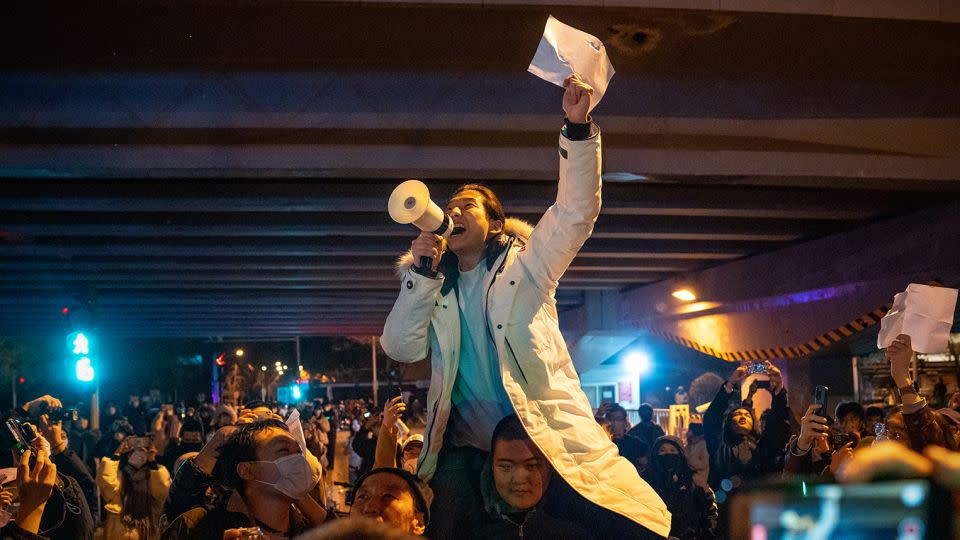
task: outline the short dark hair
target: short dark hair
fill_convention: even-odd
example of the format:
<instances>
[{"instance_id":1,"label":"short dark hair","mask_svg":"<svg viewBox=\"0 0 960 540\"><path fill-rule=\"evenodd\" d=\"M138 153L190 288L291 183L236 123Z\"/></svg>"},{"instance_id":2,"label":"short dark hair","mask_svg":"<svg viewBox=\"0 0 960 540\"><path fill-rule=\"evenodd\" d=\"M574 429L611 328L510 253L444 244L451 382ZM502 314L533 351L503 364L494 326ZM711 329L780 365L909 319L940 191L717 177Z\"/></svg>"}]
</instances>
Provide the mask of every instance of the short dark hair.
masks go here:
<instances>
[{"instance_id":1,"label":"short dark hair","mask_svg":"<svg viewBox=\"0 0 960 540\"><path fill-rule=\"evenodd\" d=\"M648 403L642 403L638 408L638 414L643 421L652 420L654 412L653 407Z\"/></svg>"},{"instance_id":2,"label":"short dark hair","mask_svg":"<svg viewBox=\"0 0 960 540\"><path fill-rule=\"evenodd\" d=\"M630 418L625 408L617 403L612 403L608 408L605 415L608 421L613 413L622 413L625 419Z\"/></svg>"},{"instance_id":3,"label":"short dark hair","mask_svg":"<svg viewBox=\"0 0 960 540\"><path fill-rule=\"evenodd\" d=\"M864 416L871 415L871 414L879 416L880 420L883 421L885 417L884 411L882 407L876 406L870 406L865 409Z\"/></svg>"},{"instance_id":4,"label":"short dark hair","mask_svg":"<svg viewBox=\"0 0 960 540\"><path fill-rule=\"evenodd\" d=\"M836 421L839 422L845 417L850 414L854 414L862 423L864 421L865 411L862 405L856 402L844 402L837 405L835 412Z\"/></svg>"},{"instance_id":5,"label":"short dark hair","mask_svg":"<svg viewBox=\"0 0 960 540\"><path fill-rule=\"evenodd\" d=\"M230 435L224 445L220 448L214 474L224 486L237 490L243 489L243 482L236 470L239 463L257 460L257 445L256 436L261 432L271 429L277 429L288 431L287 425L282 421L275 419L268 419L240 425L236 431Z\"/></svg>"},{"instance_id":6,"label":"short dark hair","mask_svg":"<svg viewBox=\"0 0 960 540\"><path fill-rule=\"evenodd\" d=\"M475 191L479 193L483 196L483 205L486 215L489 219L505 221L506 217L501 203L497 195L487 186L477 183L463 185L456 189L450 197L450 201L458 195L466 191Z\"/></svg>"},{"instance_id":7,"label":"short dark hair","mask_svg":"<svg viewBox=\"0 0 960 540\"><path fill-rule=\"evenodd\" d=\"M530 440L530 438L517 414L513 414L505 417L498 422L493 432L491 444L491 453L492 453L498 441L504 440L511 441L522 440L520 441Z\"/></svg>"}]
</instances>

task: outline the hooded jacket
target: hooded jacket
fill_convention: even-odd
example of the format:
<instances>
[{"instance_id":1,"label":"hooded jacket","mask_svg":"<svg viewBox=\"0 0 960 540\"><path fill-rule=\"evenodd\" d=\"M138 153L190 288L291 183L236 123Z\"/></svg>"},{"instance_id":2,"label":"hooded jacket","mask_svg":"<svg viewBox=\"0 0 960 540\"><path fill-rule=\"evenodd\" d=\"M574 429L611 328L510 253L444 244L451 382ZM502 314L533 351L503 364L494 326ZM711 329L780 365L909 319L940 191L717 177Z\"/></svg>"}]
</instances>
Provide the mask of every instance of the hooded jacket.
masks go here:
<instances>
[{"instance_id":1,"label":"hooded jacket","mask_svg":"<svg viewBox=\"0 0 960 540\"><path fill-rule=\"evenodd\" d=\"M694 472L686 458L680 440L670 436L664 436L657 439L651 449L650 464L641 476L662 496L672 515L672 526L670 536L682 540L711 540L718 537L717 533L719 518L714 492L710 487L697 485L694 481ZM674 446L677 454L659 455L659 449L665 445ZM668 460L670 456L674 456L676 466L672 467Z\"/></svg>"},{"instance_id":2,"label":"hooded jacket","mask_svg":"<svg viewBox=\"0 0 960 540\"><path fill-rule=\"evenodd\" d=\"M516 220L507 219L502 241L495 242L482 263L488 265L484 311L488 334L496 347L503 387L531 439L545 455L557 473L580 495L600 506L624 516L665 537L670 530L670 514L657 494L640 478L632 464L619 456L616 448L595 420L560 331L554 295L560 278L591 233L600 208L600 135L596 128L586 140L571 140L561 134L558 197L533 230ZM411 270L412 257L409 253L397 263L402 280L400 294L387 319L381 341L385 353L399 362L419 362L431 350L432 376L427 400L428 414L424 448L418 464L418 474L428 482L434 474L451 410L451 395L458 368L461 331L457 300L452 276L425 277Z\"/></svg>"}]
</instances>

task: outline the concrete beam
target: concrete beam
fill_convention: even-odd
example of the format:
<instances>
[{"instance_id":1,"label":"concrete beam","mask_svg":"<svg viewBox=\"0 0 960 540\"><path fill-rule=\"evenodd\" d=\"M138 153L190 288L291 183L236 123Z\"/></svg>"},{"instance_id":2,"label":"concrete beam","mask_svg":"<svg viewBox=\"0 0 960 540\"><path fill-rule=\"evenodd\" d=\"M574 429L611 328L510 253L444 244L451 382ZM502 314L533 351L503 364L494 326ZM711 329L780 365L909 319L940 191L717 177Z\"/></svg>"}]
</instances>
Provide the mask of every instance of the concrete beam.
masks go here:
<instances>
[{"instance_id":1,"label":"concrete beam","mask_svg":"<svg viewBox=\"0 0 960 540\"><path fill-rule=\"evenodd\" d=\"M798 345L887 303L910 282L925 282L936 278L953 287L960 282L960 234L960 201L951 203L794 246L636 289L621 295L620 315L624 328L647 328L693 341L720 351L728 352ZM671 291L681 287L692 289L698 295L698 304L684 307L671 297Z\"/></svg>"}]
</instances>

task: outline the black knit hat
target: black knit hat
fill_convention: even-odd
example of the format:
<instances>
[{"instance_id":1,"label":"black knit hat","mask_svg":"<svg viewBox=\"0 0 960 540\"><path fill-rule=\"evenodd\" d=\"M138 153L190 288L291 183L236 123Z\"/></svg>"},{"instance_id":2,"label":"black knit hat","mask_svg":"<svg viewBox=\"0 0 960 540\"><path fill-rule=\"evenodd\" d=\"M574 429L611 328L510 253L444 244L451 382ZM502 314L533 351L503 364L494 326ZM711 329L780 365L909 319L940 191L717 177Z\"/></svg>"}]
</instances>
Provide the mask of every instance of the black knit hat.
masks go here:
<instances>
[{"instance_id":1,"label":"black knit hat","mask_svg":"<svg viewBox=\"0 0 960 540\"><path fill-rule=\"evenodd\" d=\"M374 475L383 473L395 475L403 479L409 486L417 507L423 514L424 518L424 524L429 523L429 511L433 498L433 493L430 487L417 476L403 469L387 467L373 469L364 475L355 483L353 493L356 494L366 479Z\"/></svg>"}]
</instances>

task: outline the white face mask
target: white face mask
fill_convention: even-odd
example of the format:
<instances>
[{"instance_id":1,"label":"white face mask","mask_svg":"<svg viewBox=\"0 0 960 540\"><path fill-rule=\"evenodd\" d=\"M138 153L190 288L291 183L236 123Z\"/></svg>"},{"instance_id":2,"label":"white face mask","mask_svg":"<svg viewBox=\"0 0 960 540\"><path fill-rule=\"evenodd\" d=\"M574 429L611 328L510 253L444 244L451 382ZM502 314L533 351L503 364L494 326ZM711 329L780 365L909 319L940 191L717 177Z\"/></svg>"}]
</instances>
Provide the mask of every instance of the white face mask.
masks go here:
<instances>
[{"instance_id":1,"label":"white face mask","mask_svg":"<svg viewBox=\"0 0 960 540\"><path fill-rule=\"evenodd\" d=\"M133 467L138 469L144 466L147 460L146 452L141 451L132 451L128 459L127 463Z\"/></svg>"},{"instance_id":2,"label":"white face mask","mask_svg":"<svg viewBox=\"0 0 960 540\"><path fill-rule=\"evenodd\" d=\"M274 482L267 482L257 479L255 481L272 486L273 488L294 500L298 500L307 495L314 485L313 472L308 461L302 454L294 454L271 461L258 463L270 463L277 469L279 478Z\"/></svg>"}]
</instances>

